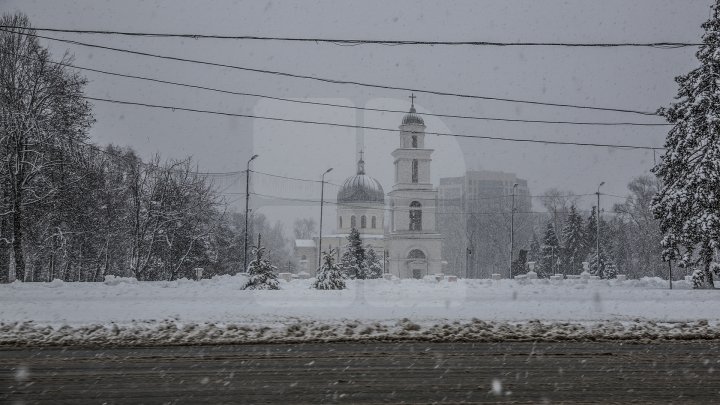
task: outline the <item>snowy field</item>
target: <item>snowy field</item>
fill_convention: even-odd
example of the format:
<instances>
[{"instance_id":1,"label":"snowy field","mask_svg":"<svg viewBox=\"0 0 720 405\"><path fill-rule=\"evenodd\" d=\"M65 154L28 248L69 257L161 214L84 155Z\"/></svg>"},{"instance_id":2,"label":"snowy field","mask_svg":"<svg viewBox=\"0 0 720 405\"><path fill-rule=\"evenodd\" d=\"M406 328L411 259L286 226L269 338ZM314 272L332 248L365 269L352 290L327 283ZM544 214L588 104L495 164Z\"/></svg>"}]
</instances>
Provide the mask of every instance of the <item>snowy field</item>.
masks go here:
<instances>
[{"instance_id":1,"label":"snowy field","mask_svg":"<svg viewBox=\"0 0 720 405\"><path fill-rule=\"evenodd\" d=\"M110 277L103 283L15 283L0 286L0 345L72 345L179 344L387 339L463 340L664 339L720 338L719 291L691 290L686 282L676 282L670 291L666 280L652 279L620 281L588 280L460 280L456 282L428 280L381 280L349 281L347 291L318 291L310 288L311 280L282 281L280 291L243 291L239 289L246 278L225 276L203 281L142 282Z\"/></svg>"}]
</instances>

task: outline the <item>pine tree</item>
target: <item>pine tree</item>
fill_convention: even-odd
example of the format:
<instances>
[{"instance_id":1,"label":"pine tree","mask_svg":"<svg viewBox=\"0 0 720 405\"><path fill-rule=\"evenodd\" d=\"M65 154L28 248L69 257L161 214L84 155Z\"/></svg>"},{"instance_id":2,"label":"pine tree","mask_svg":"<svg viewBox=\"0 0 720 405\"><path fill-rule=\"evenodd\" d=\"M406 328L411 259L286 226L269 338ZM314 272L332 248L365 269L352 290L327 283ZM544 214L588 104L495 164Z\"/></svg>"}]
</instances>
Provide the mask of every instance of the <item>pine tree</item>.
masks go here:
<instances>
[{"instance_id":1,"label":"pine tree","mask_svg":"<svg viewBox=\"0 0 720 405\"><path fill-rule=\"evenodd\" d=\"M596 208L597 207L593 206L590 215L587 220L584 234L585 238L583 257L586 257L596 250L597 230L597 215Z\"/></svg>"},{"instance_id":2,"label":"pine tree","mask_svg":"<svg viewBox=\"0 0 720 405\"><path fill-rule=\"evenodd\" d=\"M345 289L346 287L343 273L335 262L336 249L332 249L328 252L323 252L321 267L317 270L317 278L313 285L314 289L325 290L338 290Z\"/></svg>"},{"instance_id":3,"label":"pine tree","mask_svg":"<svg viewBox=\"0 0 720 405\"><path fill-rule=\"evenodd\" d=\"M366 263L366 253L364 248L358 231L356 228L352 228L347 238L348 240L345 251L341 259L341 267L350 279L364 279L368 278L368 275Z\"/></svg>"},{"instance_id":4,"label":"pine tree","mask_svg":"<svg viewBox=\"0 0 720 405\"><path fill-rule=\"evenodd\" d=\"M258 244L253 249L252 254L256 257L249 263L247 272L249 279L241 289L244 290L278 290L279 288L277 276L274 272L278 269L264 258L265 249L261 244L261 236L258 234Z\"/></svg>"},{"instance_id":5,"label":"pine tree","mask_svg":"<svg viewBox=\"0 0 720 405\"><path fill-rule=\"evenodd\" d=\"M565 258L564 262L569 274L579 274L582 270L582 262L585 257L586 247L586 236L582 218L578 213L574 204L570 208L565 224L562 230L563 249L563 254Z\"/></svg>"},{"instance_id":6,"label":"pine tree","mask_svg":"<svg viewBox=\"0 0 720 405\"><path fill-rule=\"evenodd\" d=\"M678 260L682 267L699 267L692 276L696 287L714 288L712 260L720 243L720 135L720 43L720 0L716 0L711 18L701 26L705 29L702 44L696 54L701 65L686 75L675 78L679 86L677 101L669 106L658 111L673 125L668 134L665 144L666 152L652 171L663 181L660 190L653 200L654 216L659 219L662 234L663 260Z\"/></svg>"},{"instance_id":7,"label":"pine tree","mask_svg":"<svg viewBox=\"0 0 720 405\"><path fill-rule=\"evenodd\" d=\"M374 279L381 278L383 274L383 269L382 258L379 257L371 246L366 249L366 262L365 266L367 270L367 278Z\"/></svg>"},{"instance_id":8,"label":"pine tree","mask_svg":"<svg viewBox=\"0 0 720 405\"><path fill-rule=\"evenodd\" d=\"M538 263L541 258L541 247L536 233L533 231L530 247L528 254L528 261Z\"/></svg>"},{"instance_id":9,"label":"pine tree","mask_svg":"<svg viewBox=\"0 0 720 405\"><path fill-rule=\"evenodd\" d=\"M603 249L601 248L599 268L598 263L597 255L595 251L591 254L589 261L589 273L592 275L598 276L603 279L615 278L617 274L617 268L613 260L609 258Z\"/></svg>"},{"instance_id":10,"label":"pine tree","mask_svg":"<svg viewBox=\"0 0 720 405\"><path fill-rule=\"evenodd\" d=\"M543 238L543 243L541 253L540 265L538 271L538 277L546 278L555 273L556 267L556 263L558 262L559 254L559 244L552 221L548 222L545 234Z\"/></svg>"}]
</instances>

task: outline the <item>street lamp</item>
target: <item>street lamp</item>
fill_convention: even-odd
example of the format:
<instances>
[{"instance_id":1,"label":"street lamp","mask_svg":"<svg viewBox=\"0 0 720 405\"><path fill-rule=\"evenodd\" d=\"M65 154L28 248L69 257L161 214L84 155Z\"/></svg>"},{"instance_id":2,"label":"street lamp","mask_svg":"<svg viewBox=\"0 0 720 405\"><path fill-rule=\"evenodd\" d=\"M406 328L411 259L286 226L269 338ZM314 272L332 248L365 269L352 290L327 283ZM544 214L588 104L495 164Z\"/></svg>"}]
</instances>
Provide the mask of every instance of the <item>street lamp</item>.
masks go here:
<instances>
[{"instance_id":1,"label":"street lamp","mask_svg":"<svg viewBox=\"0 0 720 405\"><path fill-rule=\"evenodd\" d=\"M510 279L514 278L513 277L513 271L512 266L513 262L514 242L514 224L515 202L515 196L518 183L514 183L512 190L512 196L511 219L511 228L510 237L511 241L510 258Z\"/></svg>"},{"instance_id":2,"label":"street lamp","mask_svg":"<svg viewBox=\"0 0 720 405\"><path fill-rule=\"evenodd\" d=\"M249 228L248 229L249 203L249 191L250 169L250 163L260 155L255 154L247 161L246 178L246 194L245 217L245 225L244 248L244 261L243 272L247 270L247 265L248 249L247 251Z\"/></svg>"},{"instance_id":3,"label":"street lamp","mask_svg":"<svg viewBox=\"0 0 720 405\"><path fill-rule=\"evenodd\" d=\"M596 271L598 275L602 275L600 273L600 187L606 183L604 181L599 184L596 192L597 198L597 204L596 227L596 267L597 265Z\"/></svg>"},{"instance_id":4,"label":"street lamp","mask_svg":"<svg viewBox=\"0 0 720 405\"><path fill-rule=\"evenodd\" d=\"M322 174L321 179L321 195L320 214L319 229L318 252L318 269L321 265L321 258L322 250L321 252L322 242L322 230L323 216L324 194L324 178L326 174L333 170L333 168L329 168Z\"/></svg>"}]
</instances>

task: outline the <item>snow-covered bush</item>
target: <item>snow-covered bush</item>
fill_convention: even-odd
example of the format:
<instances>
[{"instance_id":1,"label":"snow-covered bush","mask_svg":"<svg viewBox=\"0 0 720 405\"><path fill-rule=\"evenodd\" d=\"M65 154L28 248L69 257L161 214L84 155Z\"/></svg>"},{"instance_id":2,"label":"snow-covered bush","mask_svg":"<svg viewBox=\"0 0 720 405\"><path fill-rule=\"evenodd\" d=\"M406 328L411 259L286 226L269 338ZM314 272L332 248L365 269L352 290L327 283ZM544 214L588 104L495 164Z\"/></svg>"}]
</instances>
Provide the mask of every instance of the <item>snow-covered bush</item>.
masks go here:
<instances>
[{"instance_id":1,"label":"snow-covered bush","mask_svg":"<svg viewBox=\"0 0 720 405\"><path fill-rule=\"evenodd\" d=\"M276 272L277 268L264 258L265 248L260 244L261 238L258 236L258 246L253 248L253 254L255 257L249 265L247 270L248 280L242 287L243 290L279 290L279 284Z\"/></svg>"},{"instance_id":2,"label":"snow-covered bush","mask_svg":"<svg viewBox=\"0 0 720 405\"><path fill-rule=\"evenodd\" d=\"M317 273L317 277L313 285L314 289L325 290L340 290L346 288L343 272L341 270L336 264L334 258L336 253L335 249L332 249L328 252L324 252L322 258L322 264Z\"/></svg>"}]
</instances>

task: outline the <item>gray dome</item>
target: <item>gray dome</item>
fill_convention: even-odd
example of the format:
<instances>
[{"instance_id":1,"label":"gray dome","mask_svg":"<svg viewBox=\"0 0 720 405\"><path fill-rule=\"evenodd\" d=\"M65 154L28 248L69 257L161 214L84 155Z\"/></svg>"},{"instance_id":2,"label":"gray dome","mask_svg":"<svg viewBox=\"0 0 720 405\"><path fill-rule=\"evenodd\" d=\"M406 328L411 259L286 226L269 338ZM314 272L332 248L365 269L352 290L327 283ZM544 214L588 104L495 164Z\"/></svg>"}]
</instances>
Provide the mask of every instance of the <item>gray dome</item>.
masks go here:
<instances>
[{"instance_id":1,"label":"gray dome","mask_svg":"<svg viewBox=\"0 0 720 405\"><path fill-rule=\"evenodd\" d=\"M411 107L410 112L404 116L402 121L402 125L420 125L424 126L424 120L418 115L417 115L414 107L415 106Z\"/></svg>"},{"instance_id":2,"label":"gray dome","mask_svg":"<svg viewBox=\"0 0 720 405\"><path fill-rule=\"evenodd\" d=\"M369 203L384 203L384 191L379 181L365 174L358 174L348 178L344 183L337 195L337 203L371 202Z\"/></svg>"},{"instance_id":3,"label":"gray dome","mask_svg":"<svg viewBox=\"0 0 720 405\"><path fill-rule=\"evenodd\" d=\"M337 203L344 203L367 202L372 203L384 203L384 191L379 181L365 174L364 167L364 162L361 158L358 162L357 174L346 179L339 191L337 195Z\"/></svg>"}]
</instances>

